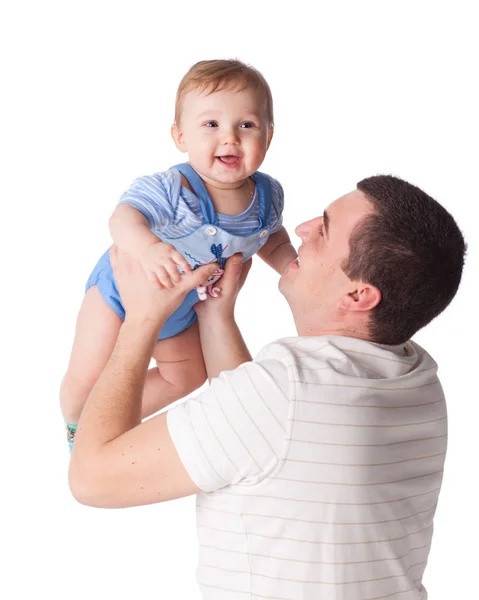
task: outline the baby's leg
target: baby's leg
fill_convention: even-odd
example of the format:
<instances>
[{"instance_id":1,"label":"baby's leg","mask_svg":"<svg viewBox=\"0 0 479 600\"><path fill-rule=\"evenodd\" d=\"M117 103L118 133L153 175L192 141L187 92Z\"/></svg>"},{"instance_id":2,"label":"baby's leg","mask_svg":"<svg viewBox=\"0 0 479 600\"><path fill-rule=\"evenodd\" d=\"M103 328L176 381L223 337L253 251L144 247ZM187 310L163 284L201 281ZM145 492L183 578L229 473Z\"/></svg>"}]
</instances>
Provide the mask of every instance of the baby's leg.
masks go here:
<instances>
[{"instance_id":1,"label":"baby's leg","mask_svg":"<svg viewBox=\"0 0 479 600\"><path fill-rule=\"evenodd\" d=\"M153 414L176 400L185 396L199 387L206 381L207 376L200 343L198 323L197 322L176 336L158 341L153 353L153 357L157 363L157 367L149 370L144 389L142 409L142 417L144 418Z\"/></svg>"},{"instance_id":2,"label":"baby's leg","mask_svg":"<svg viewBox=\"0 0 479 600\"><path fill-rule=\"evenodd\" d=\"M109 358L117 339L122 320L103 300L97 287L93 285L86 293L77 320L74 342L68 368L61 385L60 396L61 409L65 420L72 425L78 423L81 412L88 396Z\"/></svg>"},{"instance_id":3,"label":"baby's leg","mask_svg":"<svg viewBox=\"0 0 479 600\"><path fill-rule=\"evenodd\" d=\"M61 385L60 396L61 409L66 422L71 425L76 425L89 394L107 362L115 345L122 322L121 318L105 303L97 287L93 285L86 293L77 320L75 338L68 368ZM159 341L156 345L153 356L157 363L157 367L150 369L147 376L142 402L142 418L147 417L201 386L206 381L206 371L201 350L198 325L196 324L174 337ZM74 428L69 428L70 450L74 434Z\"/></svg>"}]
</instances>

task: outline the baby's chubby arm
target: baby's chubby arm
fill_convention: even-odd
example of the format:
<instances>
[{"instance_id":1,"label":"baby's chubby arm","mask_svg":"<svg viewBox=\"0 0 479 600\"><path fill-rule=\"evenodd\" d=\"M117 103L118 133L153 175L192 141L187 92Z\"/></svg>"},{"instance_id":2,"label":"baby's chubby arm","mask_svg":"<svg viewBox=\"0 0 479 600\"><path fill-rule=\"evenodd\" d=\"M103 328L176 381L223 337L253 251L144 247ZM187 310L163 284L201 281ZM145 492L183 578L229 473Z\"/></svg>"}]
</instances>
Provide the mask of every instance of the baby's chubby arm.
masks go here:
<instances>
[{"instance_id":1,"label":"baby's chubby arm","mask_svg":"<svg viewBox=\"0 0 479 600\"><path fill-rule=\"evenodd\" d=\"M115 209L109 221L110 233L115 244L122 250L134 258L140 261L149 279L159 281L161 286L171 288L182 279L178 266L185 272L190 271L191 267L183 256L171 245L161 241L150 229L145 217L133 207L127 204L120 204Z\"/></svg>"},{"instance_id":2,"label":"baby's chubby arm","mask_svg":"<svg viewBox=\"0 0 479 600\"><path fill-rule=\"evenodd\" d=\"M281 275L284 271L286 265L297 258L298 254L292 245L288 234L285 228L281 227L279 230L270 236L267 242L257 253L263 260Z\"/></svg>"},{"instance_id":3,"label":"baby's chubby arm","mask_svg":"<svg viewBox=\"0 0 479 600\"><path fill-rule=\"evenodd\" d=\"M151 231L145 217L137 210L133 207L127 204L120 204L115 209L109 220L110 233L115 243L120 249L139 261L142 256L149 247L161 240Z\"/></svg>"}]
</instances>

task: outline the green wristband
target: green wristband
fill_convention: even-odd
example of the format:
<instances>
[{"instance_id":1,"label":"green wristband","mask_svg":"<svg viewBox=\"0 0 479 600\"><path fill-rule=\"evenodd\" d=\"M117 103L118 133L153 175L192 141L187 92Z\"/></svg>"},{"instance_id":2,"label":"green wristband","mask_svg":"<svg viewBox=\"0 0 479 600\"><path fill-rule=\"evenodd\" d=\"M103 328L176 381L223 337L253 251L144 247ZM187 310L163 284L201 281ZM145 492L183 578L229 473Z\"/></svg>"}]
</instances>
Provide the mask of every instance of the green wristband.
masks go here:
<instances>
[{"instance_id":1,"label":"green wristband","mask_svg":"<svg viewBox=\"0 0 479 600\"><path fill-rule=\"evenodd\" d=\"M70 453L71 453L75 436L77 425L76 424L72 424L65 421L65 426L67 433L67 440L69 447Z\"/></svg>"}]
</instances>

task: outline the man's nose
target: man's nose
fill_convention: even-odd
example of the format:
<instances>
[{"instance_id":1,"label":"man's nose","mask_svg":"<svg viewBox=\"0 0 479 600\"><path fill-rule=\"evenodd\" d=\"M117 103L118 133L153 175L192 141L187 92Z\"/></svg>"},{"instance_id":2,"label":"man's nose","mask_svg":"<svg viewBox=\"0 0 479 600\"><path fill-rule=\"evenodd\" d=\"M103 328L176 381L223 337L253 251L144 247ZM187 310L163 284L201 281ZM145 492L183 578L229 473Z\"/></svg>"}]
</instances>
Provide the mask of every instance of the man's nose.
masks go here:
<instances>
[{"instance_id":1,"label":"man's nose","mask_svg":"<svg viewBox=\"0 0 479 600\"><path fill-rule=\"evenodd\" d=\"M295 234L303 240L306 240L309 236L310 229L310 225L311 221L306 221L308 222L304 222L297 226L295 230Z\"/></svg>"},{"instance_id":2,"label":"man's nose","mask_svg":"<svg viewBox=\"0 0 479 600\"><path fill-rule=\"evenodd\" d=\"M317 229L320 225L323 217L317 217L317 218L304 222L296 227L295 231L296 235L300 237L303 240L307 240L310 236L312 231L316 228Z\"/></svg>"}]
</instances>

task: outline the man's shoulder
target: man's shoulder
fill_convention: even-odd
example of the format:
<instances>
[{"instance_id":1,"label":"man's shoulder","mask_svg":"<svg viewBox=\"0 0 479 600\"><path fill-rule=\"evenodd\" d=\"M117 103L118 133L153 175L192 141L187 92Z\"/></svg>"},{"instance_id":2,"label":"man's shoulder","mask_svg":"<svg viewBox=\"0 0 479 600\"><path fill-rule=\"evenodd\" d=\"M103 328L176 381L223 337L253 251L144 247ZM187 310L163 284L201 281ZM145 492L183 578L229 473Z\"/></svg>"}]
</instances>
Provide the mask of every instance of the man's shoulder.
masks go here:
<instances>
[{"instance_id":1,"label":"man's shoulder","mask_svg":"<svg viewBox=\"0 0 479 600\"><path fill-rule=\"evenodd\" d=\"M300 359L307 356L315 356L320 360L327 360L329 354L344 345L338 342L339 336L330 336L322 335L320 336L300 336L280 338L264 346L255 359L256 360L261 360L265 358L272 358L283 361L293 358Z\"/></svg>"},{"instance_id":2,"label":"man's shoulder","mask_svg":"<svg viewBox=\"0 0 479 600\"><path fill-rule=\"evenodd\" d=\"M352 337L332 335L290 337L279 339L265 346L255 358L255 362L270 360L278 361L288 369L289 377L296 379L299 370L319 371L325 375L327 371L332 372L339 378L394 380L400 377L404 379L420 376L424 378L427 373L427 379L437 378L437 365L432 357L417 343L410 341L404 344L390 346Z\"/></svg>"},{"instance_id":3,"label":"man's shoulder","mask_svg":"<svg viewBox=\"0 0 479 600\"><path fill-rule=\"evenodd\" d=\"M279 362L287 362L290 356L295 353L295 347L302 338L296 337L285 337L273 341L264 346L253 359L253 364L268 360L275 360Z\"/></svg>"},{"instance_id":4,"label":"man's shoulder","mask_svg":"<svg viewBox=\"0 0 479 600\"><path fill-rule=\"evenodd\" d=\"M288 379L296 379L297 375L298 369L312 358L314 363L323 362L327 361L327 355L324 351L328 346L328 342L321 336L301 337L300 336L280 338L263 347L250 364L253 369L255 365L268 366L272 366L278 371L282 369L285 373Z\"/></svg>"},{"instance_id":5,"label":"man's shoulder","mask_svg":"<svg viewBox=\"0 0 479 600\"><path fill-rule=\"evenodd\" d=\"M291 354L288 348L289 343L296 338L285 338L270 343L263 347L257 355L251 361L245 362L233 369L224 371L216 379L212 380L210 387L216 395L221 389L226 392L231 391L237 396L242 390L247 396L252 385L257 391L261 390L263 394L273 394L279 390L286 391L291 377L289 366L291 362L289 358Z\"/></svg>"}]
</instances>

